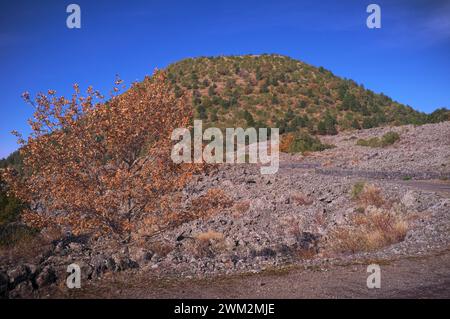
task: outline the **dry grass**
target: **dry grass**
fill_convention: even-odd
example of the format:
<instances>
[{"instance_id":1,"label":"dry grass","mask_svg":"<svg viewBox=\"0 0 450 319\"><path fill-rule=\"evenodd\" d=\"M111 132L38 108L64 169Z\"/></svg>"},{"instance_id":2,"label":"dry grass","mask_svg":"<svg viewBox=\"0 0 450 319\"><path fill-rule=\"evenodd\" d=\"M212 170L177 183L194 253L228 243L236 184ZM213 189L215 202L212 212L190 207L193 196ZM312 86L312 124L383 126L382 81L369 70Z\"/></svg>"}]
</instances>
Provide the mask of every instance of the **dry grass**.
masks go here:
<instances>
[{"instance_id":1,"label":"dry grass","mask_svg":"<svg viewBox=\"0 0 450 319\"><path fill-rule=\"evenodd\" d=\"M295 138L294 134L290 133L291 134L286 134L282 135L281 142L279 147L281 152L283 152L288 153L292 144L293 143Z\"/></svg>"},{"instance_id":2,"label":"dry grass","mask_svg":"<svg viewBox=\"0 0 450 319\"><path fill-rule=\"evenodd\" d=\"M371 251L403 241L406 235L409 226L407 220L399 213L381 208L376 208L372 206L363 213L353 216L350 220L350 224L346 226L340 226L330 233L330 241L332 250L336 252L351 253L362 251Z\"/></svg>"},{"instance_id":3,"label":"dry grass","mask_svg":"<svg viewBox=\"0 0 450 319\"><path fill-rule=\"evenodd\" d=\"M206 232L205 232L197 234L196 239L200 241L205 241L218 240L222 240L223 238L223 234L215 231L209 230Z\"/></svg>"},{"instance_id":4,"label":"dry grass","mask_svg":"<svg viewBox=\"0 0 450 319\"><path fill-rule=\"evenodd\" d=\"M304 205L311 205L313 202L313 200L305 195L300 193L296 193L291 195L291 198L295 204L303 206Z\"/></svg>"},{"instance_id":5,"label":"dry grass","mask_svg":"<svg viewBox=\"0 0 450 319\"><path fill-rule=\"evenodd\" d=\"M361 206L365 209L370 206L381 207L388 207L391 205L385 199L380 188L370 184L366 184L363 182L357 182L353 187L351 191L351 195L352 199L358 201Z\"/></svg>"},{"instance_id":6,"label":"dry grass","mask_svg":"<svg viewBox=\"0 0 450 319\"><path fill-rule=\"evenodd\" d=\"M358 199L363 206L364 207L373 206L378 207L382 207L386 202L382 194L381 189L375 186L371 185L365 185L365 186Z\"/></svg>"},{"instance_id":7,"label":"dry grass","mask_svg":"<svg viewBox=\"0 0 450 319\"><path fill-rule=\"evenodd\" d=\"M330 239L332 250L339 252L344 252L373 251L389 245L403 241L406 235L409 226L408 219L403 214L392 209L392 204L384 198L381 189L373 185L358 182L353 187L351 193L352 198L358 202L359 206L356 210L355 215L350 218L348 225L343 225L336 228L331 234Z\"/></svg>"},{"instance_id":8,"label":"dry grass","mask_svg":"<svg viewBox=\"0 0 450 319\"><path fill-rule=\"evenodd\" d=\"M248 200L244 200L238 202L233 205L232 210L233 217L239 217L246 213L250 208L250 201Z\"/></svg>"},{"instance_id":9,"label":"dry grass","mask_svg":"<svg viewBox=\"0 0 450 319\"><path fill-rule=\"evenodd\" d=\"M154 215L146 216L133 228L132 239L140 244L145 244L146 241L161 234L163 231L174 228L190 221L200 219L208 219L217 214L228 210L233 205L233 201L222 189L212 188L205 193L193 199L186 207L180 203L184 200L180 194L174 195L167 200L165 205L161 205L162 211Z\"/></svg>"},{"instance_id":10,"label":"dry grass","mask_svg":"<svg viewBox=\"0 0 450 319\"><path fill-rule=\"evenodd\" d=\"M207 232L200 233L195 236L195 241L192 247L192 253L197 257L213 257L218 250L223 249L224 243L224 238L223 234L212 230L208 230Z\"/></svg>"}]
</instances>

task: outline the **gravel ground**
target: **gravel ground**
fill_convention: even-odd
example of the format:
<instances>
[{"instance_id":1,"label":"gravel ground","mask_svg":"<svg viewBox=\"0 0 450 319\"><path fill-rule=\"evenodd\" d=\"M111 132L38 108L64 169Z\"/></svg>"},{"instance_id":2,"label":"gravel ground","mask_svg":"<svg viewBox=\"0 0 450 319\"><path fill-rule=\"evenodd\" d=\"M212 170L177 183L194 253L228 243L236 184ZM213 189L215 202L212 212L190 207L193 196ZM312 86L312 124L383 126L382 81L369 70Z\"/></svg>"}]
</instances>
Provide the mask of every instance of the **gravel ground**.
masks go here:
<instances>
[{"instance_id":1,"label":"gravel ground","mask_svg":"<svg viewBox=\"0 0 450 319\"><path fill-rule=\"evenodd\" d=\"M335 144L336 148L307 156L282 154L279 173L272 175L261 175L258 167L250 165L222 165L215 172L196 177L184 190L185 201L202 197L212 189L220 190L219 197L224 202L206 218L195 220L151 238L143 245L138 246L120 244L112 245L110 241L100 241L93 244L78 238L56 242L39 255L35 261L13 265L0 255L0 290L8 288L10 297L45 297L49 286L49 296L58 295L58 288L64 287L67 265L74 262L80 264L84 280L91 290L109 291L111 296L123 296L106 286L116 287L115 281L125 297L288 297L368 297L448 296L450 232L450 183L444 179L450 168L450 122L417 127L409 126L364 130L322 138L328 143ZM359 204L351 195L352 188L359 182L370 184L379 189L385 202L408 223L407 235L398 242L374 251L357 251L353 253L339 253L332 250L333 243L330 236L335 229L349 227L354 217L361 214ZM366 260L376 260L386 265L386 285L379 291L367 291L364 285L366 276L364 265ZM399 132L401 140L386 148L374 148L355 146L357 139L379 136L390 130ZM138 285L146 282L156 284L158 289ZM165 283L175 282L174 288L166 287ZM201 234L209 236L206 240L199 240ZM214 281L204 289L203 282ZM418 280L408 280L408 276L417 276ZM378 208L367 207L365 211L372 211ZM248 278L249 273L262 273ZM125 285L121 275L131 284ZM428 180L416 180L419 176ZM438 177L442 180L428 179Z\"/></svg>"},{"instance_id":2,"label":"gravel ground","mask_svg":"<svg viewBox=\"0 0 450 319\"><path fill-rule=\"evenodd\" d=\"M405 176L409 173L427 172L432 173L441 173L446 176L450 176L450 121L436 124L429 124L415 127L411 125L395 127L376 128L350 132L345 132L335 136L330 136L322 138L324 142L335 145L336 148L319 153L314 158L320 161L324 166L332 168L342 168L388 172L404 172ZM400 136L400 140L393 145L385 148L373 148L355 145L358 139L366 139L374 137L379 137L390 131L397 132Z\"/></svg>"},{"instance_id":3,"label":"gravel ground","mask_svg":"<svg viewBox=\"0 0 450 319\"><path fill-rule=\"evenodd\" d=\"M437 254L415 258L405 258L388 262L374 260L358 263L319 267L281 269L268 271L259 274L222 277L202 280L182 279L165 281L158 279L153 280L146 276L139 275L133 276L119 274L114 280L108 279L98 282L91 282L85 287L78 291L59 290L52 292L52 296L76 298L207 298L212 299L229 298L273 298L277 299L290 298L450 298L450 253L448 250ZM368 289L366 284L367 278L367 264L379 263L381 271L381 287L377 289Z\"/></svg>"}]
</instances>

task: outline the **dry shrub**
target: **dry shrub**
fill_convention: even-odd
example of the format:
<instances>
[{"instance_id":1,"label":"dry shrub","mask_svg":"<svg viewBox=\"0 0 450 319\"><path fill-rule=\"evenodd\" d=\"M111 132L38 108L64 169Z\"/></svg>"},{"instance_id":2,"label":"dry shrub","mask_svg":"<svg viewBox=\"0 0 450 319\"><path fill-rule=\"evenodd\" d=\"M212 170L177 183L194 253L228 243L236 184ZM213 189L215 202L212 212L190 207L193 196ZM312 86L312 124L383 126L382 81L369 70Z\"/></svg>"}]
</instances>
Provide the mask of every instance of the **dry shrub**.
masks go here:
<instances>
[{"instance_id":1,"label":"dry shrub","mask_svg":"<svg viewBox=\"0 0 450 319\"><path fill-rule=\"evenodd\" d=\"M290 148L293 143L295 139L295 138L294 134L290 133L288 133L281 136L280 149L281 152L288 153L290 150Z\"/></svg>"},{"instance_id":2,"label":"dry shrub","mask_svg":"<svg viewBox=\"0 0 450 319\"><path fill-rule=\"evenodd\" d=\"M250 201L248 200L242 200L244 201L240 201L234 204L232 208L233 217L238 217L242 215L247 212L250 208Z\"/></svg>"},{"instance_id":3,"label":"dry shrub","mask_svg":"<svg viewBox=\"0 0 450 319\"><path fill-rule=\"evenodd\" d=\"M288 235L294 237L297 244L295 249L290 250L292 254L301 259L310 259L314 257L318 252L317 248L318 240L316 239L310 240L305 238L311 234L307 231L305 231L304 222L301 220L296 220L292 219L286 227L286 231ZM316 225L316 231L318 228Z\"/></svg>"},{"instance_id":4,"label":"dry shrub","mask_svg":"<svg viewBox=\"0 0 450 319\"><path fill-rule=\"evenodd\" d=\"M166 196L161 198L165 199L161 201L160 210L158 214L153 214L144 216L138 221L132 238L137 241L144 241L150 237L153 237L168 229L172 229L180 225L193 219L194 218L190 212L184 209L182 196L181 193L176 193L166 197Z\"/></svg>"},{"instance_id":5,"label":"dry shrub","mask_svg":"<svg viewBox=\"0 0 450 319\"><path fill-rule=\"evenodd\" d=\"M212 216L216 214L220 210L229 208L233 205L233 201L222 189L213 188L208 190L206 194L200 196L192 200L191 211L192 219L201 218L207 218Z\"/></svg>"},{"instance_id":6,"label":"dry shrub","mask_svg":"<svg viewBox=\"0 0 450 319\"><path fill-rule=\"evenodd\" d=\"M359 196L359 200L364 207L367 207L371 205L377 207L381 207L386 203L385 200L382 195L381 191L382 190L377 187L372 185L366 185L363 190Z\"/></svg>"},{"instance_id":7,"label":"dry shrub","mask_svg":"<svg viewBox=\"0 0 450 319\"><path fill-rule=\"evenodd\" d=\"M150 244L148 248L154 253L161 257L164 257L168 255L174 248L173 246L167 243L161 242L157 241L159 242L154 242Z\"/></svg>"},{"instance_id":8,"label":"dry shrub","mask_svg":"<svg viewBox=\"0 0 450 319\"><path fill-rule=\"evenodd\" d=\"M221 189L211 188L205 194L193 199L188 207L183 207L182 203L182 199L179 194L170 195L172 200L168 199L164 201L165 205L161 205L161 214L146 216L140 220L134 238L137 242L158 236L162 232L179 226L184 223L201 218L207 219L213 216L221 210L226 209L232 206L233 202L229 196Z\"/></svg>"},{"instance_id":9,"label":"dry shrub","mask_svg":"<svg viewBox=\"0 0 450 319\"><path fill-rule=\"evenodd\" d=\"M146 216L141 220L141 224L133 238L135 241L145 243L145 240L146 236L151 236L158 233L162 230L166 229L165 225L164 224L161 219L155 216Z\"/></svg>"},{"instance_id":10,"label":"dry shrub","mask_svg":"<svg viewBox=\"0 0 450 319\"><path fill-rule=\"evenodd\" d=\"M397 212L371 206L365 213L353 216L350 220L350 224L346 226L340 226L330 233L330 242L333 250L337 252L346 252L371 251L403 241L406 235L409 226L407 220Z\"/></svg>"},{"instance_id":11,"label":"dry shrub","mask_svg":"<svg viewBox=\"0 0 450 319\"><path fill-rule=\"evenodd\" d=\"M62 232L60 228L56 227L47 227L41 231L40 234L45 241L50 242L57 240L58 240L64 237L64 233Z\"/></svg>"},{"instance_id":12,"label":"dry shrub","mask_svg":"<svg viewBox=\"0 0 450 319\"><path fill-rule=\"evenodd\" d=\"M223 241L224 237L223 234L212 230L208 230L207 232L200 233L195 236L195 243L193 248L193 252L195 256L200 257L213 257L215 254L215 252L223 248Z\"/></svg>"},{"instance_id":13,"label":"dry shrub","mask_svg":"<svg viewBox=\"0 0 450 319\"><path fill-rule=\"evenodd\" d=\"M381 189L375 186L370 184L366 184L363 182L357 182L353 187L351 193L352 198L358 201L363 208L367 208L369 206L381 207L385 206L386 207L390 205L384 198Z\"/></svg>"},{"instance_id":14,"label":"dry shrub","mask_svg":"<svg viewBox=\"0 0 450 319\"><path fill-rule=\"evenodd\" d=\"M223 234L215 231L209 230L206 232L205 232L197 234L196 239L200 241L220 240L223 239Z\"/></svg>"},{"instance_id":15,"label":"dry shrub","mask_svg":"<svg viewBox=\"0 0 450 319\"><path fill-rule=\"evenodd\" d=\"M301 193L296 193L291 195L291 199L298 205L311 205L313 202L314 201L307 196Z\"/></svg>"}]
</instances>

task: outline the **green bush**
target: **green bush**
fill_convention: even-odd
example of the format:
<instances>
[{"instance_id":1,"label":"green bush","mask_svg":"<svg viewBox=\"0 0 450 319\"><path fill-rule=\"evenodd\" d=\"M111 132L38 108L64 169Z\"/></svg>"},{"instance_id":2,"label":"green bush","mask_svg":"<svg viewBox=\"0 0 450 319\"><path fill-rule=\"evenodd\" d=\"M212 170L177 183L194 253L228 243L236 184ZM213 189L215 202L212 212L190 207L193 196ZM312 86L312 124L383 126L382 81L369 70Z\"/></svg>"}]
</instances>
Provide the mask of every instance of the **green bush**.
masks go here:
<instances>
[{"instance_id":1,"label":"green bush","mask_svg":"<svg viewBox=\"0 0 450 319\"><path fill-rule=\"evenodd\" d=\"M354 199L358 199L365 186L365 183L363 182L358 182L354 184L351 191L351 197Z\"/></svg>"},{"instance_id":2,"label":"green bush","mask_svg":"<svg viewBox=\"0 0 450 319\"><path fill-rule=\"evenodd\" d=\"M2 225L13 222L18 220L21 211L23 207L21 202L16 198L7 196L5 192L1 190L0 197L0 225Z\"/></svg>"},{"instance_id":3,"label":"green bush","mask_svg":"<svg viewBox=\"0 0 450 319\"><path fill-rule=\"evenodd\" d=\"M12 224L0 225L0 247L11 247L15 246L18 242L25 242L33 240L38 233L38 231L25 225L16 223L10 223Z\"/></svg>"},{"instance_id":4,"label":"green bush","mask_svg":"<svg viewBox=\"0 0 450 319\"><path fill-rule=\"evenodd\" d=\"M375 148L378 147L386 147L393 144L400 139L400 135L398 133L394 132L391 131L383 135L381 138L375 137L368 139L359 139L356 144L356 145Z\"/></svg>"},{"instance_id":5,"label":"green bush","mask_svg":"<svg viewBox=\"0 0 450 319\"><path fill-rule=\"evenodd\" d=\"M365 139L359 139L356 144L360 146L373 147L380 147L381 143L380 144L380 139L377 137L373 137L375 138Z\"/></svg>"},{"instance_id":6,"label":"green bush","mask_svg":"<svg viewBox=\"0 0 450 319\"><path fill-rule=\"evenodd\" d=\"M400 139L400 135L398 133L394 132L391 131L383 135L381 139L381 144L383 147L394 144L394 143Z\"/></svg>"},{"instance_id":7,"label":"green bush","mask_svg":"<svg viewBox=\"0 0 450 319\"><path fill-rule=\"evenodd\" d=\"M427 115L427 118L428 122L433 123L437 123L450 120L450 110L449 110L445 108L440 108L430 113L432 114Z\"/></svg>"},{"instance_id":8,"label":"green bush","mask_svg":"<svg viewBox=\"0 0 450 319\"><path fill-rule=\"evenodd\" d=\"M325 144L322 143L319 138L312 136L308 133L302 132L301 134L296 134L294 138L288 147L287 152L292 153L298 153L322 151L326 149L333 148L333 145Z\"/></svg>"},{"instance_id":9,"label":"green bush","mask_svg":"<svg viewBox=\"0 0 450 319\"><path fill-rule=\"evenodd\" d=\"M13 222L17 221L21 212L23 208L23 204L16 198L12 196L8 196L7 192L6 185L3 181L0 175L0 225L4 225Z\"/></svg>"},{"instance_id":10,"label":"green bush","mask_svg":"<svg viewBox=\"0 0 450 319\"><path fill-rule=\"evenodd\" d=\"M324 119L318 123L318 134L323 135L333 135L337 134L337 128L336 130L337 121L335 117L328 113L327 113Z\"/></svg>"},{"instance_id":11,"label":"green bush","mask_svg":"<svg viewBox=\"0 0 450 319\"><path fill-rule=\"evenodd\" d=\"M23 203L20 200L13 196L8 196L6 183L1 178L1 170L7 167L14 167L21 172L22 158L17 150L5 159L0 160L0 246L11 246L22 240L31 238L37 232L17 222L20 220L20 214L24 207Z\"/></svg>"},{"instance_id":12,"label":"green bush","mask_svg":"<svg viewBox=\"0 0 450 319\"><path fill-rule=\"evenodd\" d=\"M13 246L19 242L32 239L37 232L37 231L19 223L20 218L20 214L23 208L23 204L15 197L7 195L5 184L0 179L0 247L9 247Z\"/></svg>"}]
</instances>

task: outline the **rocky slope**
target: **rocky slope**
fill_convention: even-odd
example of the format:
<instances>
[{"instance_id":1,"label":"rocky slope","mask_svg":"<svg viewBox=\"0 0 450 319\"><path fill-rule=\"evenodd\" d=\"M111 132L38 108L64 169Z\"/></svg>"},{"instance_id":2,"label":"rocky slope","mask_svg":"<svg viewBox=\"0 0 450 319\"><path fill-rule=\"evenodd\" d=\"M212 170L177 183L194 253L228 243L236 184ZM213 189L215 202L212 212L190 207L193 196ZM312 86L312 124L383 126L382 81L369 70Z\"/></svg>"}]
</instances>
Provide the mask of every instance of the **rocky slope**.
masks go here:
<instances>
[{"instance_id":1,"label":"rocky slope","mask_svg":"<svg viewBox=\"0 0 450 319\"><path fill-rule=\"evenodd\" d=\"M3 296L15 297L26 296L39 296L50 287L64 289L67 266L74 262L81 266L83 280L95 280L120 270L150 277L200 277L259 271L293 264L310 266L369 259L387 260L409 256L420 256L447 250L450 245L450 186L444 177L450 174L450 121L439 124L365 130L324 137L327 143L336 144L336 148L307 156L282 154L280 170L276 175L261 175L258 167L248 164L219 166L215 171L196 177L184 190L184 199L203 198L212 189L217 190L221 205L205 217L165 231L142 242L128 244L101 239L95 242L87 238L69 237L44 246L37 256L19 261L7 255L0 256L0 290ZM382 220L389 225L382 235L391 239L378 245L380 233L363 249L355 243L343 242L348 246L336 245L341 238L335 232L358 231L358 222L372 223L367 218L381 217L398 218L405 232L391 240L392 219ZM355 146L357 139L377 136L391 130L400 132L400 140L385 148ZM404 180L401 176L414 173L425 178L436 174L441 177L441 181L427 180L428 185L440 185L435 188ZM369 186L369 197L357 199L354 190L363 182ZM360 172L381 172L384 174L365 175Z\"/></svg>"},{"instance_id":2,"label":"rocky slope","mask_svg":"<svg viewBox=\"0 0 450 319\"><path fill-rule=\"evenodd\" d=\"M384 127L343 133L336 136L329 136L321 139L326 142L337 147L317 154L313 158L318 160L324 168L334 168L355 170L389 172L398 177L412 178L447 177L450 172L450 121L436 124L429 124L415 127L411 125L396 127ZM388 132L397 132L401 138L390 147L378 147L374 148L356 145L357 139L368 139L381 136Z\"/></svg>"}]
</instances>

